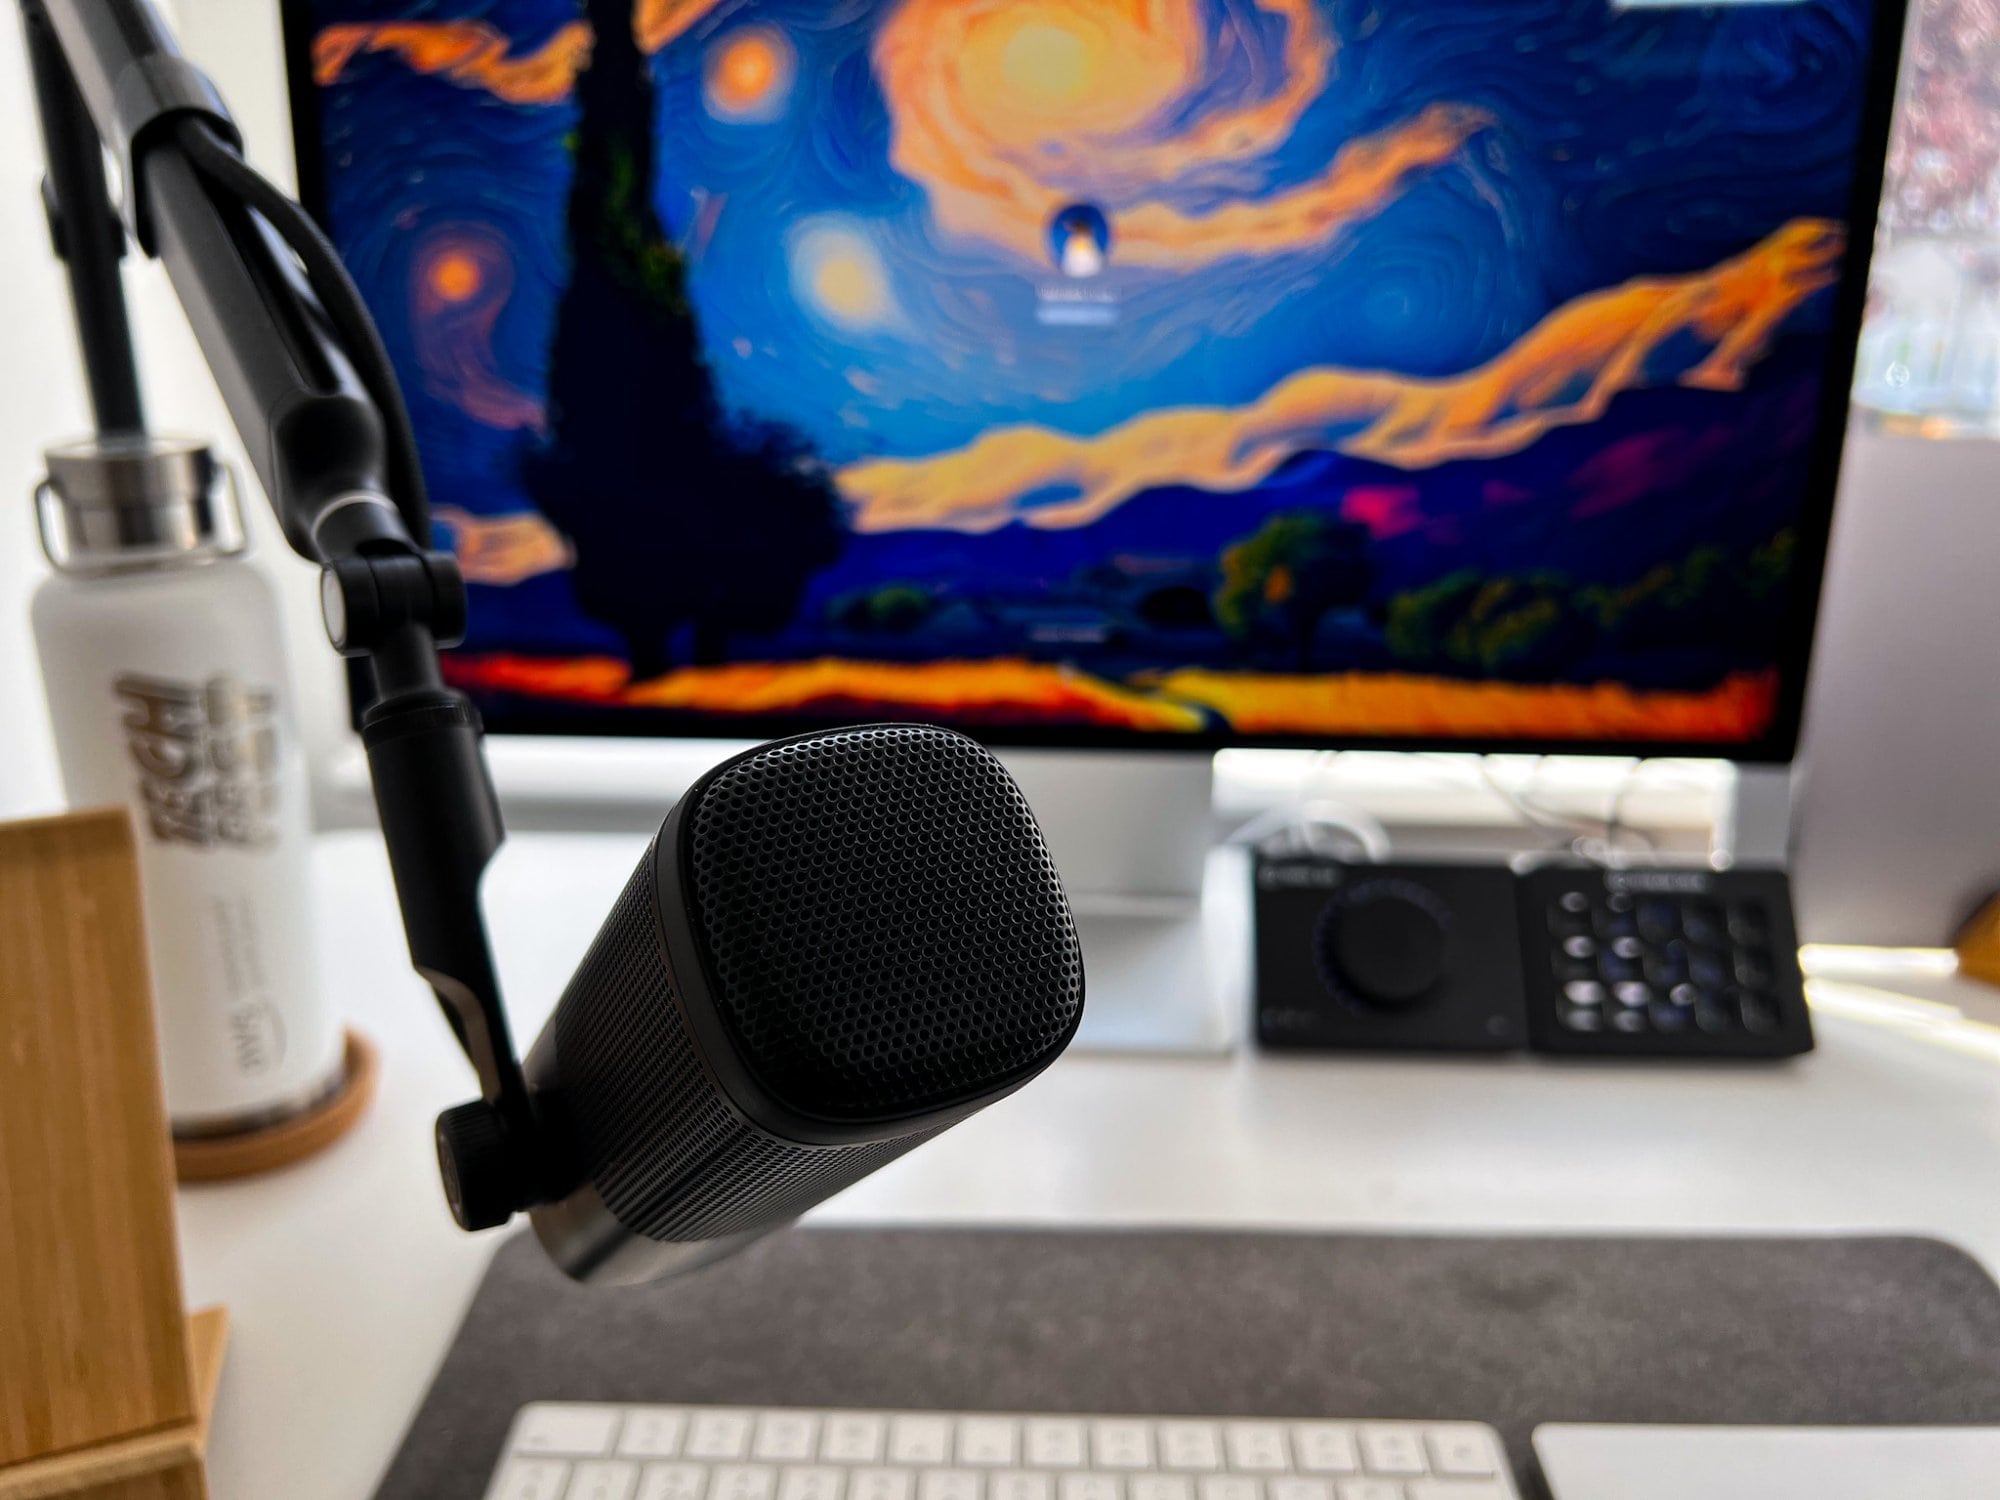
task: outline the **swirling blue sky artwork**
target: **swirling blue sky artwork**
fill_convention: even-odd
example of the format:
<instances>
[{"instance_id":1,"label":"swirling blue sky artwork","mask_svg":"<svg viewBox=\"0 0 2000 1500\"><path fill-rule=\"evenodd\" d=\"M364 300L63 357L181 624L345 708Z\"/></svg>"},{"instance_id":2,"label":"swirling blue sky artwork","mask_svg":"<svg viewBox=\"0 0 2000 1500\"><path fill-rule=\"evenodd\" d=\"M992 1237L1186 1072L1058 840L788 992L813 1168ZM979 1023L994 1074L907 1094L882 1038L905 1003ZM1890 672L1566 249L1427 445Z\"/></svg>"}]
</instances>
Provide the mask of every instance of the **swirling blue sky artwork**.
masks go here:
<instances>
[{"instance_id":1,"label":"swirling blue sky artwork","mask_svg":"<svg viewBox=\"0 0 2000 1500\"><path fill-rule=\"evenodd\" d=\"M1546 0L292 0L307 99L307 179L403 374L442 525L475 586L474 634L452 668L503 725L684 730L902 713L1000 729L1301 738L1754 745L1772 735L1791 694L1828 495L1815 488L1842 347L1866 106L1882 47L1873 0L1748 0L1707 6ZM676 603L644 598L647 560L686 568Z\"/></svg>"}]
</instances>

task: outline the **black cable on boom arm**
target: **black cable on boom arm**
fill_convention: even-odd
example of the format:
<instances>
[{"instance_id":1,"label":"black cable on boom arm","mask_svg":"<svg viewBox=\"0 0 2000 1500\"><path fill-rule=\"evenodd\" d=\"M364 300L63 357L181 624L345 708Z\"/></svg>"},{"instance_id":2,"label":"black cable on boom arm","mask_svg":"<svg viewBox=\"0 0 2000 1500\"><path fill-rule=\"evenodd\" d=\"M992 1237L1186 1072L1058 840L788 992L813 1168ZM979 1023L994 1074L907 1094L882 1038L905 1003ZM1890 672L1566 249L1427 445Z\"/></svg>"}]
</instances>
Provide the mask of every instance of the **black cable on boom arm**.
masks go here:
<instances>
[{"instance_id":1,"label":"black cable on boom arm","mask_svg":"<svg viewBox=\"0 0 2000 1500\"><path fill-rule=\"evenodd\" d=\"M176 123L176 142L203 177L263 218L297 257L384 424L389 449L390 489L412 538L420 547L429 546L429 515L425 485L412 424L388 352L359 292L330 241L304 209L249 165L223 137L197 116Z\"/></svg>"}]
</instances>

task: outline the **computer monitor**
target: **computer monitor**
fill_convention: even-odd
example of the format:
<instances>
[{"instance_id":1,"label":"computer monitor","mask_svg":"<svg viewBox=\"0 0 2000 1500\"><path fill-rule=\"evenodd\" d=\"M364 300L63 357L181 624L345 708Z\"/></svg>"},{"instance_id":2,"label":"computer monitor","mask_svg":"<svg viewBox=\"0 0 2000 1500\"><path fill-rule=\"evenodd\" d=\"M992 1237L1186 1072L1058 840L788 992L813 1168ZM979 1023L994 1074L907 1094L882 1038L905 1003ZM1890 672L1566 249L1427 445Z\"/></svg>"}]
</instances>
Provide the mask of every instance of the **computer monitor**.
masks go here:
<instances>
[{"instance_id":1,"label":"computer monitor","mask_svg":"<svg viewBox=\"0 0 2000 1500\"><path fill-rule=\"evenodd\" d=\"M302 186L368 297L405 384L440 525L471 580L471 634L447 665L496 731L763 736L840 719L914 718L956 725L1002 745L1361 745L1708 754L1781 761L1794 749L1901 31L1897 0L777 0L286 0Z\"/></svg>"}]
</instances>

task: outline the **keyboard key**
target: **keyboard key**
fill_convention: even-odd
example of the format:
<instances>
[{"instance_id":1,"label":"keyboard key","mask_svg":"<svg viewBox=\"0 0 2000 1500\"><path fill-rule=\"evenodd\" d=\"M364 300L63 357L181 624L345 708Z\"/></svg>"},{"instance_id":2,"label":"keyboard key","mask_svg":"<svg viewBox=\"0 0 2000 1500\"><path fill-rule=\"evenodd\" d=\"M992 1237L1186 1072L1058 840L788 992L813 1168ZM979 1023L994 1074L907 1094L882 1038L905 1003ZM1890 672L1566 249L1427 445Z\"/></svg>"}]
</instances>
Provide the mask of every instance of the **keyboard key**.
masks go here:
<instances>
[{"instance_id":1,"label":"keyboard key","mask_svg":"<svg viewBox=\"0 0 2000 1500\"><path fill-rule=\"evenodd\" d=\"M1748 945L1763 945L1769 938L1769 916L1759 904L1737 902L1730 906L1727 919L1727 928L1732 941Z\"/></svg>"},{"instance_id":2,"label":"keyboard key","mask_svg":"<svg viewBox=\"0 0 2000 1500\"><path fill-rule=\"evenodd\" d=\"M1647 942L1656 946L1664 944L1676 935L1679 929L1679 914L1673 902L1655 898L1641 901L1637 909L1636 922L1638 932Z\"/></svg>"},{"instance_id":3,"label":"keyboard key","mask_svg":"<svg viewBox=\"0 0 2000 1500\"><path fill-rule=\"evenodd\" d=\"M1225 1449L1230 1467L1234 1470L1256 1472L1283 1472L1290 1468L1286 1429L1277 1423L1247 1422L1231 1422L1224 1425Z\"/></svg>"},{"instance_id":4,"label":"keyboard key","mask_svg":"<svg viewBox=\"0 0 2000 1500\"><path fill-rule=\"evenodd\" d=\"M1053 1476L1043 1472L1015 1470L992 1475L989 1484L989 1500L1053 1500L1054 1492ZM1157 1500L1169 1500L1169 1497L1157 1497Z\"/></svg>"},{"instance_id":5,"label":"keyboard key","mask_svg":"<svg viewBox=\"0 0 2000 1500\"><path fill-rule=\"evenodd\" d=\"M563 1500L633 1500L639 1473L637 1464L620 1460L586 1460L576 1466Z\"/></svg>"},{"instance_id":6,"label":"keyboard key","mask_svg":"<svg viewBox=\"0 0 2000 1500\"><path fill-rule=\"evenodd\" d=\"M939 1465L950 1462L951 1424L946 1417L929 1415L900 1415L891 1419L888 1451L891 1462L898 1464Z\"/></svg>"},{"instance_id":7,"label":"keyboard key","mask_svg":"<svg viewBox=\"0 0 2000 1500\"><path fill-rule=\"evenodd\" d=\"M1749 989L1768 989L1774 982L1774 972L1767 955L1754 951L1745 951L1736 955L1734 966L1734 973L1737 983Z\"/></svg>"},{"instance_id":8,"label":"keyboard key","mask_svg":"<svg viewBox=\"0 0 2000 1500\"><path fill-rule=\"evenodd\" d=\"M828 1466L793 1466L783 1469L779 1482L778 1500L842 1500L847 1478L846 1470Z\"/></svg>"},{"instance_id":9,"label":"keyboard key","mask_svg":"<svg viewBox=\"0 0 2000 1500\"><path fill-rule=\"evenodd\" d=\"M1458 1477L1489 1477L1499 1473L1501 1460L1491 1433L1483 1427L1468 1424L1432 1426L1427 1433L1433 1471L1439 1475Z\"/></svg>"},{"instance_id":10,"label":"keyboard key","mask_svg":"<svg viewBox=\"0 0 2000 1500\"><path fill-rule=\"evenodd\" d=\"M1594 980L1596 976L1596 966L1594 960L1574 960L1557 952L1551 959L1551 971L1558 984L1565 984L1582 980Z\"/></svg>"},{"instance_id":11,"label":"keyboard key","mask_svg":"<svg viewBox=\"0 0 2000 1500\"><path fill-rule=\"evenodd\" d=\"M1197 1481L1199 1500L1263 1500L1261 1483L1253 1478L1231 1475L1227 1476L1204 1476Z\"/></svg>"},{"instance_id":12,"label":"keyboard key","mask_svg":"<svg viewBox=\"0 0 2000 1500\"><path fill-rule=\"evenodd\" d=\"M738 1459L747 1455L753 1427L752 1414L741 1410L705 1409L692 1412L684 1451L687 1457L708 1460Z\"/></svg>"},{"instance_id":13,"label":"keyboard key","mask_svg":"<svg viewBox=\"0 0 2000 1500\"><path fill-rule=\"evenodd\" d=\"M647 1463L642 1472L637 1500L703 1500L709 1473L705 1464L683 1463Z\"/></svg>"},{"instance_id":14,"label":"keyboard key","mask_svg":"<svg viewBox=\"0 0 2000 1500\"><path fill-rule=\"evenodd\" d=\"M678 1455L687 1424L687 1414L678 1408L635 1408L628 1411L618 1436L617 1454L629 1458L652 1459L672 1458Z\"/></svg>"},{"instance_id":15,"label":"keyboard key","mask_svg":"<svg viewBox=\"0 0 2000 1500\"><path fill-rule=\"evenodd\" d=\"M1688 1010L1663 1001L1653 1003L1649 1013L1654 1029L1665 1034L1677 1033L1687 1029L1690 1017Z\"/></svg>"},{"instance_id":16,"label":"keyboard key","mask_svg":"<svg viewBox=\"0 0 2000 1500\"><path fill-rule=\"evenodd\" d=\"M1327 1479L1284 1476L1268 1481L1269 1500L1332 1500L1332 1481Z\"/></svg>"},{"instance_id":17,"label":"keyboard key","mask_svg":"<svg viewBox=\"0 0 2000 1500\"><path fill-rule=\"evenodd\" d=\"M1704 1000L1696 1005L1694 1015L1696 1025L1703 1032L1712 1035L1726 1035L1734 1029L1734 1016L1720 1001Z\"/></svg>"},{"instance_id":18,"label":"keyboard key","mask_svg":"<svg viewBox=\"0 0 2000 1500\"><path fill-rule=\"evenodd\" d=\"M764 1413L757 1421L751 1455L760 1460L797 1462L811 1459L814 1454L819 1419L815 1413L780 1411Z\"/></svg>"},{"instance_id":19,"label":"keyboard key","mask_svg":"<svg viewBox=\"0 0 2000 1500\"><path fill-rule=\"evenodd\" d=\"M1407 1490L1408 1500L1512 1500L1508 1491L1498 1483L1482 1480L1448 1479L1430 1479L1411 1482Z\"/></svg>"},{"instance_id":20,"label":"keyboard key","mask_svg":"<svg viewBox=\"0 0 2000 1500\"><path fill-rule=\"evenodd\" d=\"M1359 1472L1360 1460L1352 1428L1336 1423L1311 1422L1297 1424L1293 1430L1298 1469L1311 1474L1351 1474Z\"/></svg>"},{"instance_id":21,"label":"keyboard key","mask_svg":"<svg viewBox=\"0 0 2000 1500\"><path fill-rule=\"evenodd\" d=\"M1427 1469L1421 1429L1413 1426L1370 1425L1360 1429L1360 1447L1365 1469L1372 1475L1423 1475Z\"/></svg>"},{"instance_id":22,"label":"keyboard key","mask_svg":"<svg viewBox=\"0 0 2000 1500\"><path fill-rule=\"evenodd\" d=\"M1082 1468L1086 1462L1085 1449L1086 1433L1085 1424L1080 1420L1057 1418L1029 1419L1024 1425L1026 1460L1029 1465L1054 1468Z\"/></svg>"},{"instance_id":23,"label":"keyboard key","mask_svg":"<svg viewBox=\"0 0 2000 1500\"><path fill-rule=\"evenodd\" d=\"M1018 1461L1018 1425L1010 1418L965 1417L958 1420L956 1438L957 1461L961 1464L978 1465L1012 1466Z\"/></svg>"},{"instance_id":24,"label":"keyboard key","mask_svg":"<svg viewBox=\"0 0 2000 1500\"><path fill-rule=\"evenodd\" d=\"M1729 977L1720 958L1712 953L1698 952L1691 956L1689 970L1693 982L1701 989L1718 990L1727 985Z\"/></svg>"},{"instance_id":25,"label":"keyboard key","mask_svg":"<svg viewBox=\"0 0 2000 1500\"><path fill-rule=\"evenodd\" d=\"M1600 955L1598 962L1599 977L1607 984L1615 985L1623 982L1639 980L1642 974L1641 966L1636 959L1629 959L1617 954L1608 952Z\"/></svg>"},{"instance_id":26,"label":"keyboard key","mask_svg":"<svg viewBox=\"0 0 2000 1500\"><path fill-rule=\"evenodd\" d=\"M912 1500L914 1492L914 1477L910 1470L896 1468L867 1467L854 1470L850 1474L848 1500Z\"/></svg>"},{"instance_id":27,"label":"keyboard key","mask_svg":"<svg viewBox=\"0 0 2000 1500\"><path fill-rule=\"evenodd\" d=\"M516 1458L511 1460L501 1469L487 1493L487 1500L561 1500L569 1474L569 1463L553 1459Z\"/></svg>"},{"instance_id":28,"label":"keyboard key","mask_svg":"<svg viewBox=\"0 0 2000 1500\"><path fill-rule=\"evenodd\" d=\"M1157 1427L1157 1446L1160 1464L1167 1469L1207 1471L1222 1468L1220 1430L1214 1423L1183 1421L1163 1421Z\"/></svg>"},{"instance_id":29,"label":"keyboard key","mask_svg":"<svg viewBox=\"0 0 2000 1500\"><path fill-rule=\"evenodd\" d=\"M1587 913L1590 908L1590 898L1586 892L1578 890L1570 890L1563 893L1558 899L1558 907L1566 913L1575 914Z\"/></svg>"},{"instance_id":30,"label":"keyboard key","mask_svg":"<svg viewBox=\"0 0 2000 1500\"><path fill-rule=\"evenodd\" d=\"M918 1476L918 1500L982 1500L983 1477L974 1471L942 1468L921 1470Z\"/></svg>"},{"instance_id":31,"label":"keyboard key","mask_svg":"<svg viewBox=\"0 0 2000 1500\"><path fill-rule=\"evenodd\" d=\"M1606 990L1601 983L1593 979L1568 982L1563 988L1564 996L1571 1004L1581 1006L1593 1006L1602 1004L1606 997Z\"/></svg>"},{"instance_id":32,"label":"keyboard key","mask_svg":"<svg viewBox=\"0 0 2000 1500\"><path fill-rule=\"evenodd\" d=\"M1066 1473L1059 1478L1059 1500L1123 1500L1123 1481L1116 1476L1090 1473Z\"/></svg>"},{"instance_id":33,"label":"keyboard key","mask_svg":"<svg viewBox=\"0 0 2000 1500\"><path fill-rule=\"evenodd\" d=\"M1625 1034L1637 1034L1646 1030L1647 1020L1643 1011L1620 1009L1611 1016L1610 1021L1614 1029Z\"/></svg>"},{"instance_id":34,"label":"keyboard key","mask_svg":"<svg viewBox=\"0 0 2000 1500\"><path fill-rule=\"evenodd\" d=\"M1682 929L1688 940L1698 947L1717 947L1723 942L1724 932L1715 908L1707 903L1692 903L1682 912Z\"/></svg>"},{"instance_id":35,"label":"keyboard key","mask_svg":"<svg viewBox=\"0 0 2000 1500\"><path fill-rule=\"evenodd\" d=\"M1637 932L1636 920L1631 913L1612 912L1608 909L1597 913L1594 923L1596 934L1607 943L1633 939Z\"/></svg>"},{"instance_id":36,"label":"keyboard key","mask_svg":"<svg viewBox=\"0 0 2000 1500\"><path fill-rule=\"evenodd\" d=\"M609 1456L622 1413L618 1407L591 1404L539 1403L524 1408L518 1418L510 1450L522 1456Z\"/></svg>"},{"instance_id":37,"label":"keyboard key","mask_svg":"<svg viewBox=\"0 0 2000 1500\"><path fill-rule=\"evenodd\" d=\"M1779 1018L1775 1007L1768 997L1747 993L1740 996L1737 1003L1737 1011L1744 1029L1754 1035L1769 1035L1779 1028Z\"/></svg>"},{"instance_id":38,"label":"keyboard key","mask_svg":"<svg viewBox=\"0 0 2000 1500\"><path fill-rule=\"evenodd\" d=\"M1135 1476L1130 1482L1131 1500L1194 1500L1194 1480L1186 1474L1147 1474Z\"/></svg>"},{"instance_id":39,"label":"keyboard key","mask_svg":"<svg viewBox=\"0 0 2000 1500\"><path fill-rule=\"evenodd\" d=\"M1767 990L1779 980L1770 964L1770 954L1761 954L1754 949L1736 955L1736 981L1748 990Z\"/></svg>"},{"instance_id":40,"label":"keyboard key","mask_svg":"<svg viewBox=\"0 0 2000 1500\"><path fill-rule=\"evenodd\" d=\"M1561 1012L1560 1019L1566 1029L1586 1033L1599 1031L1603 1028L1604 1019L1602 1010L1591 1007L1570 1007Z\"/></svg>"},{"instance_id":41,"label":"keyboard key","mask_svg":"<svg viewBox=\"0 0 2000 1500\"><path fill-rule=\"evenodd\" d=\"M1620 1005L1635 1009L1646 1007L1653 1000L1653 992L1644 982L1628 981L1617 985L1614 989L1615 998Z\"/></svg>"},{"instance_id":42,"label":"keyboard key","mask_svg":"<svg viewBox=\"0 0 2000 1500\"><path fill-rule=\"evenodd\" d=\"M708 1500L775 1500L777 1472L773 1466L758 1464L718 1464L713 1471Z\"/></svg>"},{"instance_id":43,"label":"keyboard key","mask_svg":"<svg viewBox=\"0 0 2000 1500\"><path fill-rule=\"evenodd\" d=\"M1377 1479L1340 1481L1337 1490L1338 1500L1406 1500L1406 1492L1401 1484L1391 1480Z\"/></svg>"},{"instance_id":44,"label":"keyboard key","mask_svg":"<svg viewBox=\"0 0 2000 1500\"><path fill-rule=\"evenodd\" d=\"M1596 942L1589 936L1577 935L1564 940L1562 944L1563 952L1570 958L1580 960L1592 958L1598 951Z\"/></svg>"},{"instance_id":45,"label":"keyboard key","mask_svg":"<svg viewBox=\"0 0 2000 1500\"><path fill-rule=\"evenodd\" d=\"M1641 970L1646 982L1663 991L1670 991L1687 983L1688 977L1685 951L1675 951L1681 947L1677 944L1669 944L1665 950L1651 953L1642 961Z\"/></svg>"},{"instance_id":46,"label":"keyboard key","mask_svg":"<svg viewBox=\"0 0 2000 1500\"><path fill-rule=\"evenodd\" d=\"M1091 1444L1095 1465L1100 1468L1115 1469L1140 1469L1152 1467L1152 1443L1148 1423L1137 1420L1098 1420L1092 1423Z\"/></svg>"},{"instance_id":47,"label":"keyboard key","mask_svg":"<svg viewBox=\"0 0 2000 1500\"><path fill-rule=\"evenodd\" d=\"M821 1458L827 1461L852 1464L878 1464L882 1459L886 1438L887 1420L879 1414L861 1412L827 1413L822 1425Z\"/></svg>"}]
</instances>

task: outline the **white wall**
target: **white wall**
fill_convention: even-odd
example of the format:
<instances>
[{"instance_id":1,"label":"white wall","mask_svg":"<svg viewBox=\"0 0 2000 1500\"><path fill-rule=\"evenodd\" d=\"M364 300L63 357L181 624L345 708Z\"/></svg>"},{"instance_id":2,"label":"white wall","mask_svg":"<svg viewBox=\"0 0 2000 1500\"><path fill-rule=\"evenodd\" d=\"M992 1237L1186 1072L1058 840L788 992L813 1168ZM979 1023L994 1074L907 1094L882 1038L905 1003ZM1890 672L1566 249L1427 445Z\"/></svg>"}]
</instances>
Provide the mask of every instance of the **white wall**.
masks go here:
<instances>
[{"instance_id":1,"label":"white wall","mask_svg":"<svg viewBox=\"0 0 2000 1500\"><path fill-rule=\"evenodd\" d=\"M0 289L0 460L0 818L57 806L59 791L28 628L27 597L43 570L28 493L37 475L36 447L40 437L78 430L86 418L66 321L37 207L38 147L18 28L10 9L0 26Z\"/></svg>"},{"instance_id":2,"label":"white wall","mask_svg":"<svg viewBox=\"0 0 2000 1500\"><path fill-rule=\"evenodd\" d=\"M27 617L29 593L46 571L35 536L29 496L46 443L87 431L89 419L60 266L51 255L39 205L40 146L14 6L0 14L0 311L0 612L0 819L57 809L61 798ZM339 665L319 632L315 570L289 553L247 468L225 411L160 268L133 255L126 271L142 361L150 421L156 429L209 437L237 468L258 556L285 588L285 624L308 744L321 752L345 736ZM266 172L289 184L292 176L275 0L182 0L175 6L185 47L215 78L248 138L250 158Z\"/></svg>"}]
</instances>

